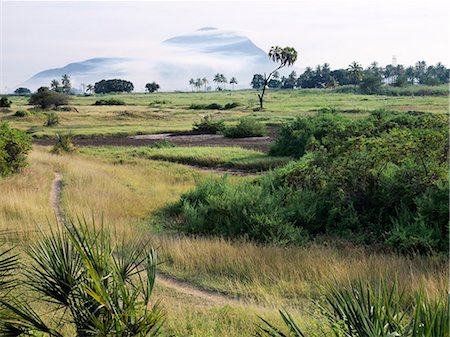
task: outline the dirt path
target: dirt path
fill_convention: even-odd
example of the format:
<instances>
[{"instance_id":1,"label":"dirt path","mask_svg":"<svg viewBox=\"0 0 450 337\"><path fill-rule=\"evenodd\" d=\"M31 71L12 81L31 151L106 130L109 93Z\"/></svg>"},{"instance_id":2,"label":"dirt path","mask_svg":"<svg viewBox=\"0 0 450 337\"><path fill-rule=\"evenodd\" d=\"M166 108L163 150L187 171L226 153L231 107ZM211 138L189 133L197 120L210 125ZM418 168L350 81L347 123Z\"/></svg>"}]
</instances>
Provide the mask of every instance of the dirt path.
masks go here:
<instances>
[{"instance_id":1,"label":"dirt path","mask_svg":"<svg viewBox=\"0 0 450 337\"><path fill-rule=\"evenodd\" d=\"M62 186L63 178L61 173L55 171L54 175L54 179L52 183L50 194L50 204L55 214L57 222L60 223L64 220L64 214L62 210L61 204L62 192Z\"/></svg>"},{"instance_id":2,"label":"dirt path","mask_svg":"<svg viewBox=\"0 0 450 337\"><path fill-rule=\"evenodd\" d=\"M156 284L159 284L167 288L170 288L182 294L192 296L199 299L203 300L211 304L220 305L247 305L252 304L247 301L245 301L235 297L214 291L206 289L200 287L184 281L176 279L166 274L161 273L157 273L156 280Z\"/></svg>"},{"instance_id":3,"label":"dirt path","mask_svg":"<svg viewBox=\"0 0 450 337\"><path fill-rule=\"evenodd\" d=\"M243 305L245 302L237 298L224 294L205 289L162 273L157 273L156 282L164 287L173 289L181 294L192 296L210 303L220 305ZM63 177L61 173L55 171L54 175L54 179L52 183L50 194L50 203L57 219L58 223L62 223L65 218L61 203L62 197L62 191Z\"/></svg>"}]
</instances>

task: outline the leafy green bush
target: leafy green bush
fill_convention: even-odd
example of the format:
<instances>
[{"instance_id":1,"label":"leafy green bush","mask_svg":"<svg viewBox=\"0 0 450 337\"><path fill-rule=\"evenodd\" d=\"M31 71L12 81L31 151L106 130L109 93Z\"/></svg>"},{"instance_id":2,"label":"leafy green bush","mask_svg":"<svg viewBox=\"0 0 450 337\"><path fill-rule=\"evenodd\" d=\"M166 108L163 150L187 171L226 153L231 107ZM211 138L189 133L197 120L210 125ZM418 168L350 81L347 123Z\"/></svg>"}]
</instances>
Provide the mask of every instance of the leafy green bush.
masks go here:
<instances>
[{"instance_id":1,"label":"leafy green bush","mask_svg":"<svg viewBox=\"0 0 450 337\"><path fill-rule=\"evenodd\" d=\"M25 110L17 110L14 115L16 117L25 117L31 114L29 111Z\"/></svg>"},{"instance_id":2,"label":"leafy green bush","mask_svg":"<svg viewBox=\"0 0 450 337\"><path fill-rule=\"evenodd\" d=\"M109 99L104 99L98 100L93 104L96 105L123 105L127 104L122 100L118 99L114 99L113 98Z\"/></svg>"},{"instance_id":3,"label":"leafy green bush","mask_svg":"<svg viewBox=\"0 0 450 337\"><path fill-rule=\"evenodd\" d=\"M249 118L243 118L234 126L229 126L224 129L223 133L225 137L234 138L260 137L267 135L267 130L265 125L253 119Z\"/></svg>"},{"instance_id":4,"label":"leafy green bush","mask_svg":"<svg viewBox=\"0 0 450 337\"><path fill-rule=\"evenodd\" d=\"M70 102L70 97L63 93L50 90L46 87L40 87L36 93L32 94L29 100L29 103L40 107L43 109L48 109L52 107L57 107L62 105L66 105Z\"/></svg>"},{"instance_id":5,"label":"leafy green bush","mask_svg":"<svg viewBox=\"0 0 450 337\"><path fill-rule=\"evenodd\" d=\"M12 102L6 97L2 97L1 99L0 97L0 107L5 108L9 108L11 106Z\"/></svg>"},{"instance_id":6,"label":"leafy green bush","mask_svg":"<svg viewBox=\"0 0 450 337\"><path fill-rule=\"evenodd\" d=\"M5 176L17 172L26 165L26 157L31 149L31 138L25 132L10 128L7 123L0 123L0 176Z\"/></svg>"},{"instance_id":7,"label":"leafy green bush","mask_svg":"<svg viewBox=\"0 0 450 337\"><path fill-rule=\"evenodd\" d=\"M176 144L173 143L166 139L165 139L149 144L148 146L151 148L171 148L176 147Z\"/></svg>"},{"instance_id":8,"label":"leafy green bush","mask_svg":"<svg viewBox=\"0 0 450 337\"><path fill-rule=\"evenodd\" d=\"M283 193L275 193L268 196L267 187L261 184L255 184L247 183L238 188L228 182L226 175L220 180L209 180L202 183L195 190L182 195L179 202L172 207L172 211L182 216L182 228L185 232L209 235L217 235L232 238L245 237L258 241L280 244L295 243L300 244L306 241L308 236L303 229L294 227L289 223L285 221L286 218L282 204L283 198Z\"/></svg>"},{"instance_id":9,"label":"leafy green bush","mask_svg":"<svg viewBox=\"0 0 450 337\"><path fill-rule=\"evenodd\" d=\"M43 126L45 126L49 127L54 126L59 124L59 117L57 113L53 112L50 112L45 115L47 115L47 119Z\"/></svg>"},{"instance_id":10,"label":"leafy green bush","mask_svg":"<svg viewBox=\"0 0 450 337\"><path fill-rule=\"evenodd\" d=\"M213 119L211 116L207 115L202 118L200 122L197 122L193 124L193 131L197 133L206 134L216 134L221 132L225 129L225 125L223 121L219 120L220 121L213 121Z\"/></svg>"},{"instance_id":11,"label":"leafy green bush","mask_svg":"<svg viewBox=\"0 0 450 337\"><path fill-rule=\"evenodd\" d=\"M233 103L228 103L223 106L217 103L204 104L200 104L194 103L189 106L189 109L198 110L229 110L234 108L240 105L240 104L236 102L231 102Z\"/></svg>"},{"instance_id":12,"label":"leafy green bush","mask_svg":"<svg viewBox=\"0 0 450 337\"><path fill-rule=\"evenodd\" d=\"M52 153L56 154L67 153L71 153L75 151L76 151L76 147L74 145L72 141L73 136L69 134L65 135L61 135L57 134L56 137L56 142L51 151Z\"/></svg>"},{"instance_id":13,"label":"leafy green bush","mask_svg":"<svg viewBox=\"0 0 450 337\"><path fill-rule=\"evenodd\" d=\"M338 236L361 243L386 244L403 253L428 253L434 251L448 252L448 165L448 136L447 119L445 115L418 113L392 113L379 111L364 119L352 120L333 114L322 114L308 118L299 119L282 127L271 153L278 155L289 155L299 159L252 183L217 186L204 189L208 194L197 200L194 192L189 199L183 199L187 206L179 211L181 215L189 214L190 231L195 232L197 227L192 226L193 221L212 227L210 232L201 226L198 233L217 233L215 226L210 223L211 219L220 219L220 224L236 221L238 227L240 219L247 217L248 209L240 207L244 197L226 205L212 207L211 200L222 195L241 195L245 189L258 196L258 191L265 191L257 197L258 203L276 210L276 220L292 229L300 229L313 237L322 234ZM265 219L265 210L256 207L251 213L253 218ZM250 228L244 226L242 235ZM267 223L276 221L267 217ZM233 210L229 214L222 209Z\"/></svg>"}]
</instances>

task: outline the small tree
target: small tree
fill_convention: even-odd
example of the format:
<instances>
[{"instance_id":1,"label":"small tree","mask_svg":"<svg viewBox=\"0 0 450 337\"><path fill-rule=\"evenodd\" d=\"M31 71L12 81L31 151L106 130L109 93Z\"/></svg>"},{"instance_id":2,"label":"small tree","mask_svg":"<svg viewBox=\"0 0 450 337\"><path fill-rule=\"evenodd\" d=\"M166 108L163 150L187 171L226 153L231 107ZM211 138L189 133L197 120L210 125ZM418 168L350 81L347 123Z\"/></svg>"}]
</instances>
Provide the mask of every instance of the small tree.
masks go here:
<instances>
[{"instance_id":1,"label":"small tree","mask_svg":"<svg viewBox=\"0 0 450 337\"><path fill-rule=\"evenodd\" d=\"M31 95L31 93L30 89L22 87L17 88L14 92L14 94L15 94L19 96L26 96Z\"/></svg>"},{"instance_id":2,"label":"small tree","mask_svg":"<svg viewBox=\"0 0 450 337\"><path fill-rule=\"evenodd\" d=\"M160 88L159 84L158 84L155 82L150 82L152 83L147 83L145 86L146 90L150 93L156 92Z\"/></svg>"},{"instance_id":3,"label":"small tree","mask_svg":"<svg viewBox=\"0 0 450 337\"><path fill-rule=\"evenodd\" d=\"M263 101L266 88L271 78L274 74L276 72L282 68L288 66L292 66L297 59L298 55L297 51L291 47L287 47L283 48L279 46L272 46L268 54L269 58L274 62L280 65L268 75L264 74L264 80L261 93L258 93L258 96L260 104L260 109L263 110Z\"/></svg>"},{"instance_id":4,"label":"small tree","mask_svg":"<svg viewBox=\"0 0 450 337\"><path fill-rule=\"evenodd\" d=\"M252 80L250 84L251 85L253 89L261 89L264 85L264 77L260 74L254 74Z\"/></svg>"},{"instance_id":5,"label":"small tree","mask_svg":"<svg viewBox=\"0 0 450 337\"><path fill-rule=\"evenodd\" d=\"M0 177L15 173L26 165L26 157L31 149L31 137L23 131L18 130L8 127L10 126L6 122L0 123ZM0 289L2 285L0 281Z\"/></svg>"},{"instance_id":6,"label":"small tree","mask_svg":"<svg viewBox=\"0 0 450 337\"><path fill-rule=\"evenodd\" d=\"M39 106L43 109L47 109L53 107L57 107L63 105L68 105L70 98L68 95L50 90L46 87L40 87L37 92L32 95L29 100L29 103L33 105Z\"/></svg>"},{"instance_id":7,"label":"small tree","mask_svg":"<svg viewBox=\"0 0 450 337\"><path fill-rule=\"evenodd\" d=\"M6 97L2 97L1 99L0 97L0 107L3 108L9 108L11 106L12 102Z\"/></svg>"}]
</instances>

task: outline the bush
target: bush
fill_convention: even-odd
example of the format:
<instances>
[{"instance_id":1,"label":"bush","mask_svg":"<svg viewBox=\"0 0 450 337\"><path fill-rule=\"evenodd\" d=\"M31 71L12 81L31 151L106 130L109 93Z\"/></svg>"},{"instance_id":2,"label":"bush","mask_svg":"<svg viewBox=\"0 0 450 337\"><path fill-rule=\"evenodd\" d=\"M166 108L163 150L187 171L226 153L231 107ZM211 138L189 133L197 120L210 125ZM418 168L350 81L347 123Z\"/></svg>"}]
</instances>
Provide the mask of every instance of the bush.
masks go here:
<instances>
[{"instance_id":1,"label":"bush","mask_svg":"<svg viewBox=\"0 0 450 337\"><path fill-rule=\"evenodd\" d=\"M29 103L40 107L43 109L47 109L53 107L57 107L62 105L66 105L69 103L70 97L66 94L50 90L46 87L40 87L36 93L32 94L29 100Z\"/></svg>"},{"instance_id":2,"label":"bush","mask_svg":"<svg viewBox=\"0 0 450 337\"><path fill-rule=\"evenodd\" d=\"M25 117L31 114L29 111L25 110L17 110L14 115L16 117Z\"/></svg>"},{"instance_id":3,"label":"bush","mask_svg":"<svg viewBox=\"0 0 450 337\"><path fill-rule=\"evenodd\" d=\"M0 97L0 107L4 108L8 108L11 107L12 102L6 97L2 97L1 99Z\"/></svg>"},{"instance_id":4,"label":"bush","mask_svg":"<svg viewBox=\"0 0 450 337\"><path fill-rule=\"evenodd\" d=\"M259 137L265 136L267 133L266 126L253 119L247 118L243 118L239 120L238 124L234 126L226 127L224 131L224 137L235 138Z\"/></svg>"},{"instance_id":5,"label":"bush","mask_svg":"<svg viewBox=\"0 0 450 337\"><path fill-rule=\"evenodd\" d=\"M25 132L13 129L6 123L0 123L0 176L5 176L17 172L26 165L26 157L31 149L31 138Z\"/></svg>"},{"instance_id":6,"label":"bush","mask_svg":"<svg viewBox=\"0 0 450 337\"><path fill-rule=\"evenodd\" d=\"M72 141L72 135L61 135L57 134L56 137L56 142L51 151L52 153L56 154L67 153L71 153L75 151L76 151L76 147L74 145Z\"/></svg>"},{"instance_id":7,"label":"bush","mask_svg":"<svg viewBox=\"0 0 450 337\"><path fill-rule=\"evenodd\" d=\"M198 104L194 103L189 106L189 109L198 110L229 110L239 106L239 103L235 102L231 102L233 103L228 103L223 106L217 103L205 104Z\"/></svg>"},{"instance_id":8,"label":"bush","mask_svg":"<svg viewBox=\"0 0 450 337\"><path fill-rule=\"evenodd\" d=\"M59 124L59 117L57 113L53 112L50 112L45 115L47 115L47 119L43 126L45 126L49 127L54 126Z\"/></svg>"},{"instance_id":9,"label":"bush","mask_svg":"<svg viewBox=\"0 0 450 337\"><path fill-rule=\"evenodd\" d=\"M382 81L380 77L375 75L366 75L361 82L360 85L361 92L365 94L379 94L381 93L382 85Z\"/></svg>"},{"instance_id":10,"label":"bush","mask_svg":"<svg viewBox=\"0 0 450 337\"><path fill-rule=\"evenodd\" d=\"M306 241L308 236L303 229L294 227L290 222L285 222L286 218L283 213L282 200L282 194L273 194L268 197L268 192L263 185L247 183L238 188L228 182L228 178L226 176L220 180L211 180L201 183L196 190L183 194L178 202L172 209L175 213L180 214L183 220L181 229L189 233L209 235L217 235L232 238L246 237L256 241L283 244L293 243L300 244Z\"/></svg>"},{"instance_id":11,"label":"bush","mask_svg":"<svg viewBox=\"0 0 450 337\"><path fill-rule=\"evenodd\" d=\"M159 141L158 141L149 145L147 145L151 148L171 148L176 147L176 145L168 140L164 139Z\"/></svg>"},{"instance_id":12,"label":"bush","mask_svg":"<svg viewBox=\"0 0 450 337\"><path fill-rule=\"evenodd\" d=\"M199 186L200 195L193 192L183 199L184 206L180 210L181 217L192 232L220 234L235 222L235 226L241 226L241 219L257 219L267 225L277 222L284 229L300 230L312 237L320 235L333 235L356 242L377 244L390 246L402 253L429 253L435 251L448 252L448 135L447 119L445 115L421 113L394 113L379 111L364 119L354 120L337 115L323 114L297 120L282 127L271 154L292 156L299 159L251 183L234 184L229 186L217 185ZM257 238L250 226L242 224L242 233L235 228L232 232ZM254 209L250 210L242 204L252 193L255 197ZM274 210L275 220L268 216L260 204ZM257 228L264 228L259 222Z\"/></svg>"},{"instance_id":13,"label":"bush","mask_svg":"<svg viewBox=\"0 0 450 337\"><path fill-rule=\"evenodd\" d=\"M122 100L116 99L112 99L113 98L109 99L104 99L98 100L93 104L96 105L125 105L126 103Z\"/></svg>"},{"instance_id":14,"label":"bush","mask_svg":"<svg viewBox=\"0 0 450 337\"><path fill-rule=\"evenodd\" d=\"M196 123L193 124L193 131L197 133L206 134L216 134L221 132L225 129L225 125L223 121L219 120L220 121L213 121L213 118L210 116L204 116L200 122Z\"/></svg>"}]
</instances>

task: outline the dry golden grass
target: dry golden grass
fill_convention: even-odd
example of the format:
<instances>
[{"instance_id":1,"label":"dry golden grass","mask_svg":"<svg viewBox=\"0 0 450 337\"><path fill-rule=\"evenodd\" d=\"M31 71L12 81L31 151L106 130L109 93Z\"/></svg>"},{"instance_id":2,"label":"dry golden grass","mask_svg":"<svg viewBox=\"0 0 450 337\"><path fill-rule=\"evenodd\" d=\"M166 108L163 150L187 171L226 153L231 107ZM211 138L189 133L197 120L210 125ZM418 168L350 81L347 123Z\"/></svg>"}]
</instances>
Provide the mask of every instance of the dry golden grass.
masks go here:
<instances>
[{"instance_id":1,"label":"dry golden grass","mask_svg":"<svg viewBox=\"0 0 450 337\"><path fill-rule=\"evenodd\" d=\"M215 305L157 284L156 298L161 299L168 316L165 331L168 335L185 336L235 336L252 334L258 315L279 323L275 308L288 307L305 329L320 337L320 320L312 314L311 297L318 297L318 289L328 282L344 282L360 278L365 281L375 281L381 276L390 281L396 277L409 294L422 285L430 295L436 295L447 288L447 264L445 259L437 257L407 257L350 247L339 248L316 244L306 247L293 247L287 248L259 245L249 242L230 241L214 238L197 238L157 233L151 216L169 202L177 200L179 194L194 186L196 180L205 175L182 165L137 159L118 164L111 158L100 159L77 153L59 156L50 154L49 148L35 147L29 158L29 167L19 174L0 180L0 230L11 229L20 231L25 239L34 233L37 224L45 226L49 218L54 224L54 216L49 199L50 190L55 170L62 173L64 182L62 196L64 209L73 215L94 216L96 220L115 227L128 240L138 240L149 237L158 249L161 270L176 277L187 280L199 286L250 299L255 304L247 306L231 306Z\"/></svg>"},{"instance_id":2,"label":"dry golden grass","mask_svg":"<svg viewBox=\"0 0 450 337\"><path fill-rule=\"evenodd\" d=\"M350 280L378 281L381 277L388 281L397 277L400 285L404 287L410 295L422 285L432 297L441 293L447 288L447 267L446 260L435 257L408 257L385 253L371 253L370 250L351 248L334 248L316 244L305 247L294 247L286 248L271 246L263 246L248 242L233 242L221 239L160 236L155 239L160 251L160 255L165 262L160 269L176 277L191 281L204 287L221 291L237 296L246 297L269 306L285 306L302 304L307 299L318 296L320 287L330 283L346 283Z\"/></svg>"}]
</instances>

